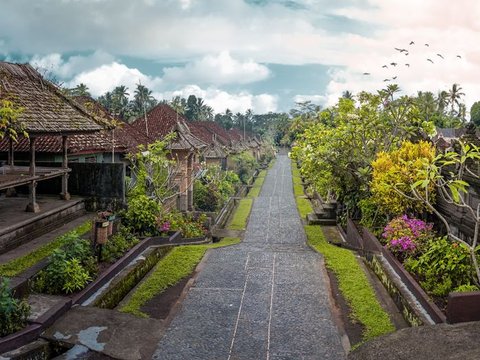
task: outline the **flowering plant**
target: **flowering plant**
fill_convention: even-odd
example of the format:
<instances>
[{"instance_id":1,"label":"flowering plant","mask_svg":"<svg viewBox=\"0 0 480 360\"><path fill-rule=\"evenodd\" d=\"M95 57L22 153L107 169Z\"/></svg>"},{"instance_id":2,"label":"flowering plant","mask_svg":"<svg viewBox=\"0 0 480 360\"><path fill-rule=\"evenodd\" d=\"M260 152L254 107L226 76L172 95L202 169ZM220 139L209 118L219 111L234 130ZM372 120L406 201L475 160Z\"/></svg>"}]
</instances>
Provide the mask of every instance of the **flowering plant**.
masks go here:
<instances>
[{"instance_id":1,"label":"flowering plant","mask_svg":"<svg viewBox=\"0 0 480 360\"><path fill-rule=\"evenodd\" d=\"M401 260L403 260L407 257L413 256L419 253L419 249L434 235L432 231L432 224L423 221L415 218L410 218L406 215L405 215L392 219L386 226L382 235L383 241L388 249Z\"/></svg>"}]
</instances>

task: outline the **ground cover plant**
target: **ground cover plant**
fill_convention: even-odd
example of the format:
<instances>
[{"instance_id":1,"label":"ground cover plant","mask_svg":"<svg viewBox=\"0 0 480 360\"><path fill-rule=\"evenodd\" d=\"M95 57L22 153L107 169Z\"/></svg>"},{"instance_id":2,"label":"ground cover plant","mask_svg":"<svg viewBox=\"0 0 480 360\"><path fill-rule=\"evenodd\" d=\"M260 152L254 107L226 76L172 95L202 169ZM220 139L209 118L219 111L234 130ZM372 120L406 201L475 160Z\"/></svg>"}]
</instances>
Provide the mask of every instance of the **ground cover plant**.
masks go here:
<instances>
[{"instance_id":1,"label":"ground cover plant","mask_svg":"<svg viewBox=\"0 0 480 360\"><path fill-rule=\"evenodd\" d=\"M325 257L326 266L334 273L338 281L340 290L349 305L354 321L359 321L364 327L363 340L366 341L375 337L394 331L395 329L387 314L380 305L370 284L363 270L358 263L356 257L352 251L332 245L327 242L320 226L306 225L304 227L307 239L309 245ZM302 217L308 213L313 211L309 200L301 196L296 196L297 206L299 213ZM296 166L292 163L292 173L294 184L300 177L299 171L295 171Z\"/></svg>"},{"instance_id":2,"label":"ground cover plant","mask_svg":"<svg viewBox=\"0 0 480 360\"><path fill-rule=\"evenodd\" d=\"M239 203L235 212L227 227L228 229L235 230L244 230L246 227L248 219L253 203L253 198L244 198L240 200L239 199Z\"/></svg>"},{"instance_id":3,"label":"ground cover plant","mask_svg":"<svg viewBox=\"0 0 480 360\"><path fill-rule=\"evenodd\" d=\"M86 221L74 229L56 238L52 241L29 253L21 257L12 260L4 264L0 264L0 276L11 277L19 275L19 274L52 254L56 250L75 241L80 237L91 231L91 221Z\"/></svg>"},{"instance_id":4,"label":"ground cover plant","mask_svg":"<svg viewBox=\"0 0 480 360\"><path fill-rule=\"evenodd\" d=\"M265 180L266 172L266 170L261 170L263 171L260 171L255 180L249 192L248 193L247 197L251 197L251 198L259 196L262 186Z\"/></svg>"},{"instance_id":5,"label":"ground cover plant","mask_svg":"<svg viewBox=\"0 0 480 360\"><path fill-rule=\"evenodd\" d=\"M201 245L188 245L175 247L163 258L158 263L147 278L140 284L124 306L120 310L120 311L143 317L149 317L140 310L146 302L162 292L167 288L174 285L191 274L204 255L207 250L236 244L240 242L240 238L225 238L217 243Z\"/></svg>"},{"instance_id":6,"label":"ground cover plant","mask_svg":"<svg viewBox=\"0 0 480 360\"><path fill-rule=\"evenodd\" d=\"M33 282L33 289L38 292L50 294L68 294L83 289L95 276L98 270L97 260L95 257L91 241L78 238L74 242L61 249L56 249L50 258L50 262L46 268L38 273Z\"/></svg>"},{"instance_id":7,"label":"ground cover plant","mask_svg":"<svg viewBox=\"0 0 480 360\"><path fill-rule=\"evenodd\" d=\"M9 280L5 278L0 278L0 337L6 336L19 330L25 327L30 311L30 307L26 301L21 299L17 299L13 297L9 284Z\"/></svg>"},{"instance_id":8,"label":"ground cover plant","mask_svg":"<svg viewBox=\"0 0 480 360\"><path fill-rule=\"evenodd\" d=\"M326 240L320 226L306 225L305 230L309 245L324 256L327 268L334 272L339 284L339 287L351 310L351 314L354 320L358 321L364 326L363 341L367 341L378 336L396 331L388 315L383 309L376 298L375 293L364 272L352 251L329 244Z\"/></svg>"}]
</instances>

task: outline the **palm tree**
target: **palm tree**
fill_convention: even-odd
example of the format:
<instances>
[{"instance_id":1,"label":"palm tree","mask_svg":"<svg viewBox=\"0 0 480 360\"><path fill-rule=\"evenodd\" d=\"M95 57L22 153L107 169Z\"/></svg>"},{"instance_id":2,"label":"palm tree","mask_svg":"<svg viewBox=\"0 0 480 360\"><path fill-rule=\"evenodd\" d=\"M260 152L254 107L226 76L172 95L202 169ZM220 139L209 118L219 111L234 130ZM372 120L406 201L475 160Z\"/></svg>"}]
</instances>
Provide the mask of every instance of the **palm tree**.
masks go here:
<instances>
[{"instance_id":1,"label":"palm tree","mask_svg":"<svg viewBox=\"0 0 480 360\"><path fill-rule=\"evenodd\" d=\"M112 92L112 108L113 114L120 117L124 119L129 102L128 99L129 93L127 92L128 88L123 85L121 85L114 88Z\"/></svg>"},{"instance_id":2,"label":"palm tree","mask_svg":"<svg viewBox=\"0 0 480 360\"><path fill-rule=\"evenodd\" d=\"M452 117L455 113L458 114L460 112L461 98L461 97L466 95L462 92L462 89L459 84L454 83L448 93L448 103L450 104L451 108L451 113ZM455 108L454 110L455 105L460 109L456 112L455 112Z\"/></svg>"},{"instance_id":3,"label":"palm tree","mask_svg":"<svg viewBox=\"0 0 480 360\"><path fill-rule=\"evenodd\" d=\"M176 112L183 115L184 114L185 114L187 106L187 102L186 99L179 96L176 96L172 98L169 104Z\"/></svg>"},{"instance_id":4,"label":"palm tree","mask_svg":"<svg viewBox=\"0 0 480 360\"><path fill-rule=\"evenodd\" d=\"M74 88L70 90L71 95L76 96L91 96L91 95L88 90L88 86L83 83L80 83Z\"/></svg>"},{"instance_id":5,"label":"palm tree","mask_svg":"<svg viewBox=\"0 0 480 360\"><path fill-rule=\"evenodd\" d=\"M445 109L446 109L448 105L448 101L449 95L446 91L440 91L439 93L438 91L436 102L437 100L437 106L438 110L441 114L445 114Z\"/></svg>"},{"instance_id":6,"label":"palm tree","mask_svg":"<svg viewBox=\"0 0 480 360\"><path fill-rule=\"evenodd\" d=\"M353 100L353 96L352 92L351 92L347 90L342 93L342 98Z\"/></svg>"},{"instance_id":7,"label":"palm tree","mask_svg":"<svg viewBox=\"0 0 480 360\"><path fill-rule=\"evenodd\" d=\"M436 113L437 109L437 104L434 96L432 92L427 91L427 92L418 91L417 96L417 100L416 102L421 114L424 117L425 121L430 121L433 115Z\"/></svg>"}]
</instances>

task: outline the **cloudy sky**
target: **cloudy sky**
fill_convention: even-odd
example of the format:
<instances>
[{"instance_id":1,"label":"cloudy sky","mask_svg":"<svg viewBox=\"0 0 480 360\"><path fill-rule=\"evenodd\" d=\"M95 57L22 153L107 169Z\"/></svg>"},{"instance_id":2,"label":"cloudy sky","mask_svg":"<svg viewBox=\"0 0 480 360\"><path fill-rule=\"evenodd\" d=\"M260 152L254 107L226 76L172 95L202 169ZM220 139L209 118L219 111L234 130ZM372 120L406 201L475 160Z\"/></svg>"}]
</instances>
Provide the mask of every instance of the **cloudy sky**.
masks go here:
<instances>
[{"instance_id":1,"label":"cloudy sky","mask_svg":"<svg viewBox=\"0 0 480 360\"><path fill-rule=\"evenodd\" d=\"M459 83L466 94L465 100L468 107L480 97L480 1L470 0L214 0L0 0L0 60L31 63L45 69L70 88L79 83L87 84L92 94L98 96L120 84L128 86L131 94L139 81L150 88L158 99L169 99L173 96L194 94L201 97L219 113L228 108L235 112L252 108L256 114L271 111L287 111L298 101L309 100L324 106L334 104L343 91L379 90L389 83L385 79L398 83L405 94L414 94L419 90L448 90L453 83Z\"/></svg>"}]
</instances>

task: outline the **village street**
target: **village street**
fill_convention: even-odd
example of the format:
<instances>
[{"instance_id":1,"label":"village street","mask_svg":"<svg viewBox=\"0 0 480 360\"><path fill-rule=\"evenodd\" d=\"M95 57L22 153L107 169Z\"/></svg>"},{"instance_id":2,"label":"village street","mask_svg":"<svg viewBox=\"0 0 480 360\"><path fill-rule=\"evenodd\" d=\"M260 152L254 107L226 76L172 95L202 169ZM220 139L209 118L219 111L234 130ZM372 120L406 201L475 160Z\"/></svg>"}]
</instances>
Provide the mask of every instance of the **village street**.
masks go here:
<instances>
[{"instance_id":1,"label":"village street","mask_svg":"<svg viewBox=\"0 0 480 360\"><path fill-rule=\"evenodd\" d=\"M279 155L273 167L268 173L259 197L255 199L243 242L238 245L215 250L204 259L202 268L176 316L158 346L154 359L343 359L345 354L331 311L331 305L322 256L312 250L306 245L304 231L297 211L293 194L290 161L286 155Z\"/></svg>"}]
</instances>

